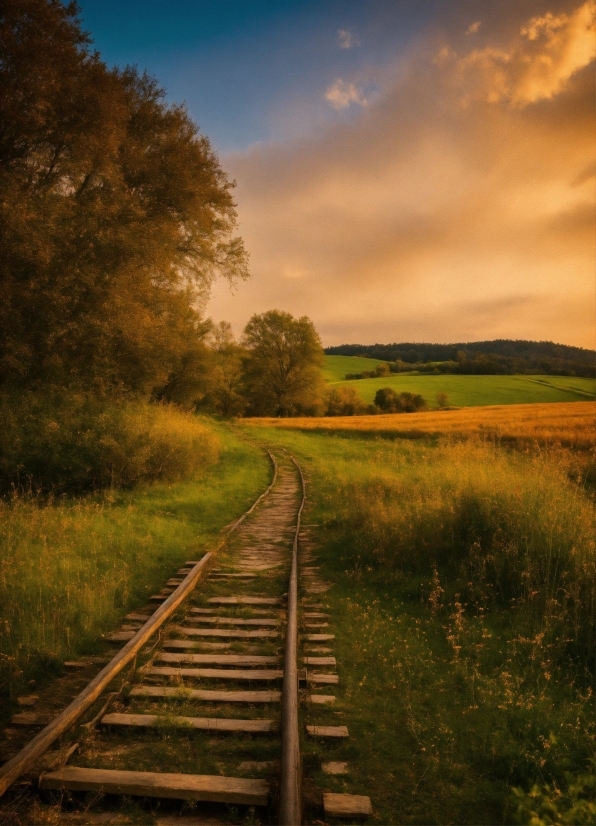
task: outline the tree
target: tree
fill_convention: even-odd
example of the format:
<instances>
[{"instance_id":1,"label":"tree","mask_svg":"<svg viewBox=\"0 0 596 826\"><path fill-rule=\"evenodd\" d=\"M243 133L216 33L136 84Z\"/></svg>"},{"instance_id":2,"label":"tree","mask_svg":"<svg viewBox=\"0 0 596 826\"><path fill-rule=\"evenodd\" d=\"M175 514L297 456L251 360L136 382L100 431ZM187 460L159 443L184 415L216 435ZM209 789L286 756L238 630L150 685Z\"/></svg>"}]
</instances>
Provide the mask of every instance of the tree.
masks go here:
<instances>
[{"instance_id":1,"label":"tree","mask_svg":"<svg viewBox=\"0 0 596 826\"><path fill-rule=\"evenodd\" d=\"M241 392L242 372L242 359L243 351L236 341L231 326L229 322L222 321L212 328L209 339L210 355L209 392L206 397L206 405L215 412L227 417L237 415L243 412L246 404Z\"/></svg>"},{"instance_id":2,"label":"tree","mask_svg":"<svg viewBox=\"0 0 596 826\"><path fill-rule=\"evenodd\" d=\"M80 386L103 390L120 388L142 394L161 394L190 359L203 335L199 308L218 274L231 280L247 277L246 255L241 240L233 235L237 219L231 186L206 137L200 134L183 106L167 105L155 80L131 68L110 70L90 48L90 41L80 28L76 3L64 5L58 0L3 0L0 9L0 315L0 384Z\"/></svg>"},{"instance_id":3,"label":"tree","mask_svg":"<svg viewBox=\"0 0 596 826\"><path fill-rule=\"evenodd\" d=\"M251 415L265 415L284 416L317 413L322 409L323 379L321 369L324 362L324 355L320 339L311 321L306 316L296 319L287 312L272 310L260 315L254 315L245 327L241 342L247 351L244 361L244 390Z\"/></svg>"}]
</instances>

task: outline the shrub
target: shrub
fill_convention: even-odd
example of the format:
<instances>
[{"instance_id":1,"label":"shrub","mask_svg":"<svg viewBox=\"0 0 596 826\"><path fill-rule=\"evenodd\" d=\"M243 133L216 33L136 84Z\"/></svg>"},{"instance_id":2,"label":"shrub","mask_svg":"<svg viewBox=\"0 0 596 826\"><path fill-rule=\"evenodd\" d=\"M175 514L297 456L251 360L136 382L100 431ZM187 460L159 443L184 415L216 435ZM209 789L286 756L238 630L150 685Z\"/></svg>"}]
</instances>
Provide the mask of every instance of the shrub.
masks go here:
<instances>
[{"instance_id":1,"label":"shrub","mask_svg":"<svg viewBox=\"0 0 596 826\"><path fill-rule=\"evenodd\" d=\"M443 392L439 392L436 397L438 409L447 409L449 405L447 393Z\"/></svg>"},{"instance_id":2,"label":"shrub","mask_svg":"<svg viewBox=\"0 0 596 826\"><path fill-rule=\"evenodd\" d=\"M361 415L368 412L368 406L362 399L354 387L347 386L345 387L332 388L327 392L326 403L326 416L344 416Z\"/></svg>"},{"instance_id":3,"label":"shrub","mask_svg":"<svg viewBox=\"0 0 596 826\"><path fill-rule=\"evenodd\" d=\"M395 412L416 412L426 408L426 400L419 394L413 394L409 392L402 392L398 394L390 387L378 389L375 395L374 402L377 407L384 412L390 413Z\"/></svg>"},{"instance_id":4,"label":"shrub","mask_svg":"<svg viewBox=\"0 0 596 826\"><path fill-rule=\"evenodd\" d=\"M106 400L84 393L57 392L0 395L0 431L3 435L0 447L0 491L27 489L47 493L79 492L112 487L130 488L141 482L182 480L196 474L218 458L218 438L195 417L170 406L139 402Z\"/></svg>"}]
</instances>

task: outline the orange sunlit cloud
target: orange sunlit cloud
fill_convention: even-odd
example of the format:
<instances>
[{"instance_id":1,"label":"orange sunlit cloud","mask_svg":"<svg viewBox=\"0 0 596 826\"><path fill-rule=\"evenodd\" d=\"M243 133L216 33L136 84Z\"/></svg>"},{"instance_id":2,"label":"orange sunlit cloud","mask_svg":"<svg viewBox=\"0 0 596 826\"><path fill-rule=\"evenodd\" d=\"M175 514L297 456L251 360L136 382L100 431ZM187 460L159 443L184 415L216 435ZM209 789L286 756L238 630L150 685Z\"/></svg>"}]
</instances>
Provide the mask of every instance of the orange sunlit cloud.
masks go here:
<instances>
[{"instance_id":1,"label":"orange sunlit cloud","mask_svg":"<svg viewBox=\"0 0 596 826\"><path fill-rule=\"evenodd\" d=\"M230 318L239 330L253 313L276 307L312 317L326 344L361 341L458 341L501 337L543 339L594 347L594 161L593 106L594 3L563 7L548 3L540 13L516 20L512 10L508 31L482 15L450 21L450 28L434 29L392 66L365 69L357 76L339 78L332 88L321 88L320 105L337 109L336 123L293 142L262 144L223 160L236 181L241 230L251 254L253 278L232 294L220 284L208 309L214 318ZM372 78L378 89L371 100L362 91Z\"/></svg>"}]
</instances>

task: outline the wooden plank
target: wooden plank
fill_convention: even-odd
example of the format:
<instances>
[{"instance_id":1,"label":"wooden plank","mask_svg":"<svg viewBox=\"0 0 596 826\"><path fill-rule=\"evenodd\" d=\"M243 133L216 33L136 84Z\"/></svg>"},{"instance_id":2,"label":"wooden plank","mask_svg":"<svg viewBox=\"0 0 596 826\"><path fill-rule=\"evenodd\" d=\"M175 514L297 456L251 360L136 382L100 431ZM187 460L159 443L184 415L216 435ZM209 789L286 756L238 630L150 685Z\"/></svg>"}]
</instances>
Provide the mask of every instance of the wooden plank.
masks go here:
<instances>
[{"instance_id":1,"label":"wooden plank","mask_svg":"<svg viewBox=\"0 0 596 826\"><path fill-rule=\"evenodd\" d=\"M164 640L163 647L167 649L188 650L217 650L230 649L233 643L218 643L198 641L171 639L169 640Z\"/></svg>"},{"instance_id":2,"label":"wooden plank","mask_svg":"<svg viewBox=\"0 0 596 826\"><path fill-rule=\"evenodd\" d=\"M216 613L217 609L213 608L205 608L191 607L190 610L191 613L202 614L212 614Z\"/></svg>"},{"instance_id":3,"label":"wooden plank","mask_svg":"<svg viewBox=\"0 0 596 826\"><path fill-rule=\"evenodd\" d=\"M214 604L227 604L258 605L278 605L282 604L282 600L279 598L259 597L241 596L231 596L229 597L213 597L208 599L208 602Z\"/></svg>"},{"instance_id":4,"label":"wooden plank","mask_svg":"<svg viewBox=\"0 0 596 826\"><path fill-rule=\"evenodd\" d=\"M168 726L215 732L271 733L274 729L274 724L272 720L258 719L242 719L191 717L182 716L165 718L158 715L110 713L105 715L101 721L102 725L111 726L153 728L158 727L166 722Z\"/></svg>"},{"instance_id":5,"label":"wooden plank","mask_svg":"<svg viewBox=\"0 0 596 826\"><path fill-rule=\"evenodd\" d=\"M335 635L322 633L320 634L308 634L304 635L304 640L311 642L327 641L335 639Z\"/></svg>"},{"instance_id":6,"label":"wooden plank","mask_svg":"<svg viewBox=\"0 0 596 826\"><path fill-rule=\"evenodd\" d=\"M306 728L308 734L315 737L347 738L349 734L347 726L327 726L307 725Z\"/></svg>"},{"instance_id":7,"label":"wooden plank","mask_svg":"<svg viewBox=\"0 0 596 826\"><path fill-rule=\"evenodd\" d=\"M302 658L305 665L336 666L336 658L332 656L307 656Z\"/></svg>"},{"instance_id":8,"label":"wooden plank","mask_svg":"<svg viewBox=\"0 0 596 826\"><path fill-rule=\"evenodd\" d=\"M89 791L125 795L229 803L263 806L267 805L269 788L265 780L218 776L92 769L68 766L57 771L43 775L39 785L43 789L65 789L73 791Z\"/></svg>"},{"instance_id":9,"label":"wooden plank","mask_svg":"<svg viewBox=\"0 0 596 826\"><path fill-rule=\"evenodd\" d=\"M348 762L332 761L334 762L327 762L321 764L322 771L327 774L336 775L342 775L348 773Z\"/></svg>"},{"instance_id":10,"label":"wooden plank","mask_svg":"<svg viewBox=\"0 0 596 826\"><path fill-rule=\"evenodd\" d=\"M318 704L324 704L333 703L336 701L336 697L332 695L328 695L310 694L307 698L311 703Z\"/></svg>"},{"instance_id":11,"label":"wooden plank","mask_svg":"<svg viewBox=\"0 0 596 826\"><path fill-rule=\"evenodd\" d=\"M168 653L160 652L155 658L163 662L178 663L201 664L256 666L278 664L281 659L277 656L249 655L227 654L188 654Z\"/></svg>"},{"instance_id":12,"label":"wooden plank","mask_svg":"<svg viewBox=\"0 0 596 826\"><path fill-rule=\"evenodd\" d=\"M326 817L348 818L353 817L367 817L372 815L372 807L370 798L366 796L341 794L325 792L323 795L324 811Z\"/></svg>"},{"instance_id":13,"label":"wooden plank","mask_svg":"<svg viewBox=\"0 0 596 826\"><path fill-rule=\"evenodd\" d=\"M124 630L114 633L105 639L110 642L117 643L125 642L133 638L137 632L134 630Z\"/></svg>"},{"instance_id":14,"label":"wooden plank","mask_svg":"<svg viewBox=\"0 0 596 826\"><path fill-rule=\"evenodd\" d=\"M215 573L211 575L210 579L232 579L230 578L239 579L255 579L255 573L227 573L223 572L221 573Z\"/></svg>"},{"instance_id":15,"label":"wooden plank","mask_svg":"<svg viewBox=\"0 0 596 826\"><path fill-rule=\"evenodd\" d=\"M260 670L256 669L238 670L229 669L187 668L177 668L165 666L151 666L141 668L143 674L154 676L160 676L190 678L202 678L226 680L243 680L266 681L275 680L283 678L283 671L275 669L270 669Z\"/></svg>"},{"instance_id":16,"label":"wooden plank","mask_svg":"<svg viewBox=\"0 0 596 826\"><path fill-rule=\"evenodd\" d=\"M282 620L269 618L251 618L247 619L243 618L225 617L199 617L191 619L186 618L186 622L193 621L199 623L219 625L242 626L242 625L251 626L279 626Z\"/></svg>"},{"instance_id":17,"label":"wooden plank","mask_svg":"<svg viewBox=\"0 0 596 826\"><path fill-rule=\"evenodd\" d=\"M181 626L171 626L170 630L182 633L186 636L205 637L212 637L240 639L269 638L279 638L279 631L259 630L223 629L208 628L208 629Z\"/></svg>"},{"instance_id":18,"label":"wooden plank","mask_svg":"<svg viewBox=\"0 0 596 826\"><path fill-rule=\"evenodd\" d=\"M51 713L30 711L25 711L14 714L11 719L11 725L22 727L29 727L46 726L51 721L52 717Z\"/></svg>"},{"instance_id":19,"label":"wooden plank","mask_svg":"<svg viewBox=\"0 0 596 826\"><path fill-rule=\"evenodd\" d=\"M308 629L312 629L325 628L329 627L329 623L325 622L322 622L318 623L305 623L303 624L303 628Z\"/></svg>"},{"instance_id":20,"label":"wooden plank","mask_svg":"<svg viewBox=\"0 0 596 826\"><path fill-rule=\"evenodd\" d=\"M219 690L191 689L176 687L148 686L137 686L131 690L130 697L148 697L178 699L182 701L194 700L223 703L260 703L279 702L281 698L281 691L231 691Z\"/></svg>"},{"instance_id":21,"label":"wooden plank","mask_svg":"<svg viewBox=\"0 0 596 826\"><path fill-rule=\"evenodd\" d=\"M317 618L326 619L330 618L328 613L320 612L314 611L316 612L306 612L302 615L306 618Z\"/></svg>"},{"instance_id":22,"label":"wooden plank","mask_svg":"<svg viewBox=\"0 0 596 826\"><path fill-rule=\"evenodd\" d=\"M326 674L314 672L313 673L309 672L308 675L308 681L318 684L338 684L339 680L338 675L334 674Z\"/></svg>"}]
</instances>

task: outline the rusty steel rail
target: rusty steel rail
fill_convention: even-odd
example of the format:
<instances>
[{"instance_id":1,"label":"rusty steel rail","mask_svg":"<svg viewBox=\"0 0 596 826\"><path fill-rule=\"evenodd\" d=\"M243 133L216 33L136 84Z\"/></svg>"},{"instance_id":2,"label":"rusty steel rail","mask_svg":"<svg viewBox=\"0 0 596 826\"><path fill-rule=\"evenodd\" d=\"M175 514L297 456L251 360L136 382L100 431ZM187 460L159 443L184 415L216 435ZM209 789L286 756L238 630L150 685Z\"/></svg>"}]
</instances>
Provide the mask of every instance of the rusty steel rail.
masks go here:
<instances>
[{"instance_id":1,"label":"rusty steel rail","mask_svg":"<svg viewBox=\"0 0 596 826\"><path fill-rule=\"evenodd\" d=\"M86 712L100 696L113 679L133 660L144 645L176 610L193 589L214 553L209 551L192 569L182 582L131 639L112 659L74 700L18 753L0 767L0 798L16 779L30 768L38 758ZM235 530L271 490L277 478L277 464L271 453L267 451L272 463L274 473L272 482L245 514L225 529L229 532ZM222 541L215 550L221 547Z\"/></svg>"},{"instance_id":2,"label":"rusty steel rail","mask_svg":"<svg viewBox=\"0 0 596 826\"><path fill-rule=\"evenodd\" d=\"M280 826L301 826L301 767L298 704L298 672L297 657L298 635L298 545L301 517L305 502L305 483L302 470L294 458L290 457L300 475L302 490L302 499L298 514L292 552L291 570L288 594L286 638L281 717L281 750L280 817Z\"/></svg>"},{"instance_id":3,"label":"rusty steel rail","mask_svg":"<svg viewBox=\"0 0 596 826\"><path fill-rule=\"evenodd\" d=\"M67 731L94 703L113 679L132 661L142 647L174 612L188 595L193 588L213 554L209 551L192 569L182 582L132 638L69 705L40 732L16 755L0 768L0 795L45 752L51 744Z\"/></svg>"}]
</instances>

